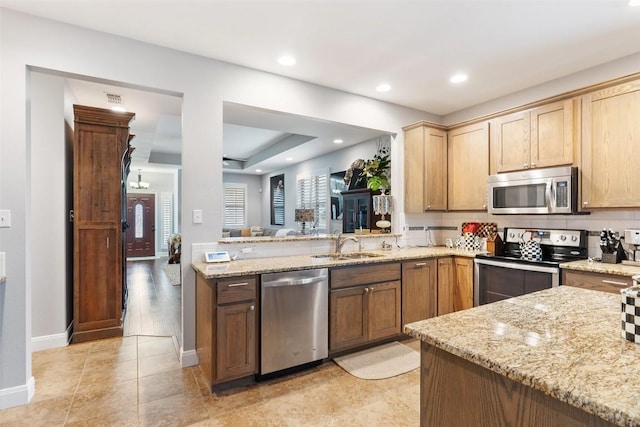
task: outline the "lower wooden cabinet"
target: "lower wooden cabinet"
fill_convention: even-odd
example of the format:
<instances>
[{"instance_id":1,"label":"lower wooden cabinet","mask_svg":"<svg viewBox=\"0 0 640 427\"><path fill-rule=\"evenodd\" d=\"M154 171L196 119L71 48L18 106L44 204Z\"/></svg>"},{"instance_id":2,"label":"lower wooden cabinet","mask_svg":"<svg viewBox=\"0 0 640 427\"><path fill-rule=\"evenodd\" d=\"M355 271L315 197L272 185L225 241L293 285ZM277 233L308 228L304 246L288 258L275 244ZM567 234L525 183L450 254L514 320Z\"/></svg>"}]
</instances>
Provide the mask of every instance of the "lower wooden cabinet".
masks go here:
<instances>
[{"instance_id":1,"label":"lower wooden cabinet","mask_svg":"<svg viewBox=\"0 0 640 427\"><path fill-rule=\"evenodd\" d=\"M632 286L633 282L632 278L628 276L615 275L591 272L587 272L570 270L562 270L562 284L568 286L580 287L581 288L602 291L611 293L620 294L621 289Z\"/></svg>"},{"instance_id":2,"label":"lower wooden cabinet","mask_svg":"<svg viewBox=\"0 0 640 427\"><path fill-rule=\"evenodd\" d=\"M426 259L423 260L402 263L402 323L406 324L436 316L437 312L437 263L435 259Z\"/></svg>"},{"instance_id":3,"label":"lower wooden cabinet","mask_svg":"<svg viewBox=\"0 0 640 427\"><path fill-rule=\"evenodd\" d=\"M258 305L257 276L251 276L228 279L206 279L197 274L196 279L196 349L202 369L211 386L257 373Z\"/></svg>"},{"instance_id":4,"label":"lower wooden cabinet","mask_svg":"<svg viewBox=\"0 0 640 427\"><path fill-rule=\"evenodd\" d=\"M438 297L437 314L441 315L473 307L473 259L464 257L447 257L438 259L437 271L438 277L437 283Z\"/></svg>"},{"instance_id":5,"label":"lower wooden cabinet","mask_svg":"<svg viewBox=\"0 0 640 427\"><path fill-rule=\"evenodd\" d=\"M331 271L331 288L329 301L330 305L329 351L334 352L364 345L368 343L401 334L401 297L400 264L387 264L387 265L350 267ZM386 278L393 280L377 283L361 283L375 280L371 273L371 268L378 269ZM349 282L357 286L347 287L344 278L350 277Z\"/></svg>"}]
</instances>

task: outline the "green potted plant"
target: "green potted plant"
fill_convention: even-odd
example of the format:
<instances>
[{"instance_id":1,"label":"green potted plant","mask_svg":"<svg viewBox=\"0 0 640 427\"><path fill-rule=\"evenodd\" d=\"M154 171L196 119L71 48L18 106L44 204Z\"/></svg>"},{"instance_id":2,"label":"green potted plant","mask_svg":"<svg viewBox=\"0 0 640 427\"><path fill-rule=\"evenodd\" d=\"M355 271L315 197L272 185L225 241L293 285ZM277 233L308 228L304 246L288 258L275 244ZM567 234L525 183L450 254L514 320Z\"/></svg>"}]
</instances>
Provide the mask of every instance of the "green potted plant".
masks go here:
<instances>
[{"instance_id":1,"label":"green potted plant","mask_svg":"<svg viewBox=\"0 0 640 427\"><path fill-rule=\"evenodd\" d=\"M365 161L361 176L366 177L367 181L367 187L375 191L380 190L384 191L389 189L390 147L383 146L378 148L378 152L374 155L372 159Z\"/></svg>"}]
</instances>

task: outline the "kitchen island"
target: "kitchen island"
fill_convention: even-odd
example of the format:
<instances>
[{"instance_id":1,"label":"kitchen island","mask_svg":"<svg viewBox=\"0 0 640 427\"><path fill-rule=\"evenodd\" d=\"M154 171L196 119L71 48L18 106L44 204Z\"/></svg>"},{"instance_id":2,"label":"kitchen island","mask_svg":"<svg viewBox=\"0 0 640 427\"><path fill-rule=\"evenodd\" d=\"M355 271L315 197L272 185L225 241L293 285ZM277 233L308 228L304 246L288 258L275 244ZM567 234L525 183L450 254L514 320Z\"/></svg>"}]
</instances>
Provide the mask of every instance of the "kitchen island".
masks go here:
<instances>
[{"instance_id":1,"label":"kitchen island","mask_svg":"<svg viewBox=\"0 0 640 427\"><path fill-rule=\"evenodd\" d=\"M562 286L406 325L404 332L421 340L421 425L519 425L557 426L582 425L640 425L640 346L621 338L620 295Z\"/></svg>"}]
</instances>

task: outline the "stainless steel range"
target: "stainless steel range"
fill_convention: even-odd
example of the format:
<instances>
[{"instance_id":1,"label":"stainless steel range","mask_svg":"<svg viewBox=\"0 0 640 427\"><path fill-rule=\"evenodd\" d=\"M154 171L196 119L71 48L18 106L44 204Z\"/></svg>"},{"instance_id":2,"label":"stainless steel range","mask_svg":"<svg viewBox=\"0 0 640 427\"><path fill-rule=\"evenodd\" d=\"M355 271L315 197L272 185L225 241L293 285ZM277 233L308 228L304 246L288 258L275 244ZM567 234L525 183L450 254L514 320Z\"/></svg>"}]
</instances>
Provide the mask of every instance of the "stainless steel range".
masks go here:
<instances>
[{"instance_id":1,"label":"stainless steel range","mask_svg":"<svg viewBox=\"0 0 640 427\"><path fill-rule=\"evenodd\" d=\"M481 305L553 287L560 285L560 263L587 258L587 231L580 230L543 229L521 228L504 228L504 255L478 255L475 260L474 295L474 305Z\"/></svg>"}]
</instances>

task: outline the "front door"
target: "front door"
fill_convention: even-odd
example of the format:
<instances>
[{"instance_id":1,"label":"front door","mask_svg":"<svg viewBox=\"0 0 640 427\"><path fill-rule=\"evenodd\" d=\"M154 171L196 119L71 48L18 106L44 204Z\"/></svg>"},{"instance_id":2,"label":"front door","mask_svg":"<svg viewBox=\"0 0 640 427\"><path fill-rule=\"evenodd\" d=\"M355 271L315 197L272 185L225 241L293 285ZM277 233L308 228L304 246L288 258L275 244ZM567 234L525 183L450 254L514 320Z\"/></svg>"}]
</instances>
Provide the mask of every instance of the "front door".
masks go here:
<instances>
[{"instance_id":1,"label":"front door","mask_svg":"<svg viewBox=\"0 0 640 427\"><path fill-rule=\"evenodd\" d=\"M128 227L126 233L126 257L140 257L155 256L155 194L150 194L133 193L127 195L127 221Z\"/></svg>"}]
</instances>

